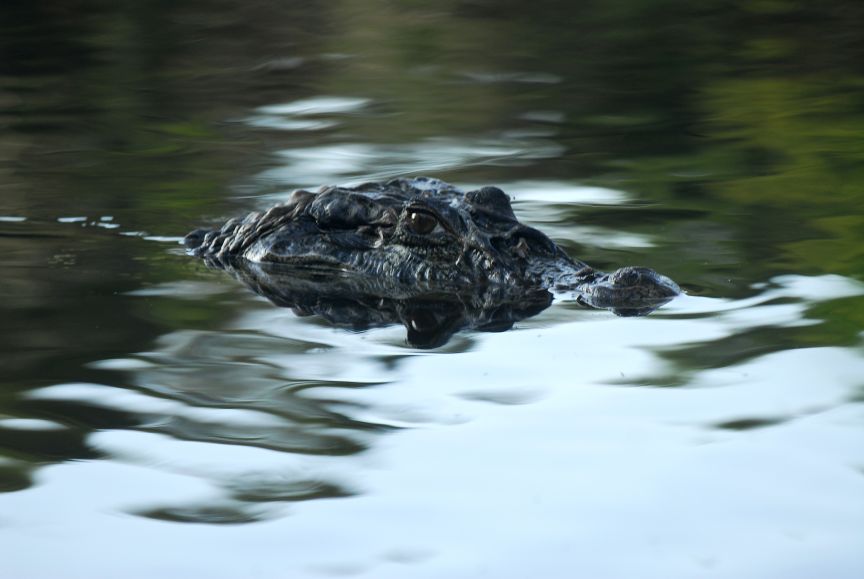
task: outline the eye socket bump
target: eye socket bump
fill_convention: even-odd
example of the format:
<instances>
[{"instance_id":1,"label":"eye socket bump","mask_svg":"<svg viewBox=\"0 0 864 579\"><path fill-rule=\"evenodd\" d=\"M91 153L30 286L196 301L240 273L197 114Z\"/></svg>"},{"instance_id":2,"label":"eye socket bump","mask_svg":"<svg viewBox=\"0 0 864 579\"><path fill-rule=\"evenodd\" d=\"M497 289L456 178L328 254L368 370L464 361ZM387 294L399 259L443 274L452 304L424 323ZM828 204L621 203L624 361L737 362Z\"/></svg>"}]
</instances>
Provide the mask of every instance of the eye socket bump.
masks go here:
<instances>
[{"instance_id":1,"label":"eye socket bump","mask_svg":"<svg viewBox=\"0 0 864 579\"><path fill-rule=\"evenodd\" d=\"M409 210L406 224L408 230L415 234L421 235L425 235L432 232L438 224L438 220L431 214L425 212L414 210Z\"/></svg>"}]
</instances>

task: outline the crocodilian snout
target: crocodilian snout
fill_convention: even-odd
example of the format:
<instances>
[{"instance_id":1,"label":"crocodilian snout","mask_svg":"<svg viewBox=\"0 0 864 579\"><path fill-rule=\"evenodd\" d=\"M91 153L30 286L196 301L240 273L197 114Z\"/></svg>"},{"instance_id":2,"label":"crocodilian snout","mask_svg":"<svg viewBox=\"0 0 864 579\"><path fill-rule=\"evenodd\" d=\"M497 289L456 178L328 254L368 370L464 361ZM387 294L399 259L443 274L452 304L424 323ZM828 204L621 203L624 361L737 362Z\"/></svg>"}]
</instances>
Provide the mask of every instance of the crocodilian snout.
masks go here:
<instances>
[{"instance_id":1,"label":"crocodilian snout","mask_svg":"<svg viewBox=\"0 0 864 579\"><path fill-rule=\"evenodd\" d=\"M618 315L627 316L646 315L680 294L681 290L675 282L650 268L629 266L604 275L581 287L579 299L588 305L598 308L609 309Z\"/></svg>"}]
</instances>

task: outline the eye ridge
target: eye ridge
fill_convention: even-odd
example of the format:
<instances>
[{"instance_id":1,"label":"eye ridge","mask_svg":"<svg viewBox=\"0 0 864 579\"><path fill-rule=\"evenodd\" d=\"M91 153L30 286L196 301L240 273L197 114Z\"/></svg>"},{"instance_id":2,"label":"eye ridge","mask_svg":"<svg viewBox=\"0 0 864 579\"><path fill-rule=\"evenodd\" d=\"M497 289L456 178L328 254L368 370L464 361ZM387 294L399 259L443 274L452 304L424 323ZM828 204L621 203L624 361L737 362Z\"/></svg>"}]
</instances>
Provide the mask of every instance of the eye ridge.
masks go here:
<instances>
[{"instance_id":1,"label":"eye ridge","mask_svg":"<svg viewBox=\"0 0 864 579\"><path fill-rule=\"evenodd\" d=\"M430 212L414 208L410 208L408 211L407 228L413 233L420 235L425 235L432 232L438 226L439 222L438 218Z\"/></svg>"}]
</instances>

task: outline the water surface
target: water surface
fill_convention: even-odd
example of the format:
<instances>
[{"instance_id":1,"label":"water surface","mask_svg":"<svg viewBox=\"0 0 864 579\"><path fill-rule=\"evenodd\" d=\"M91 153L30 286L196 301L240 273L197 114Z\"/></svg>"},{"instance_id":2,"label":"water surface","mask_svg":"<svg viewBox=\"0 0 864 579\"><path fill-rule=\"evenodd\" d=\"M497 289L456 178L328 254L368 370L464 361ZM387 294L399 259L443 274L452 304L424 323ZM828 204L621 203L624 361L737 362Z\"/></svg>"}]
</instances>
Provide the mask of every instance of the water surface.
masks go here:
<instances>
[{"instance_id":1,"label":"water surface","mask_svg":"<svg viewBox=\"0 0 864 579\"><path fill-rule=\"evenodd\" d=\"M444 2L309 3L147 2L126 6L92 0L5 3L0 8L0 472L0 552L9 577L457 577L858 578L864 573L864 378L864 155L860 135L864 133L864 9L855 2L658 2L584 3ZM601 269L641 263L678 280L688 293L647 318L623 318L560 300L505 332L460 331L437 349L412 348L401 325L354 332L274 306L229 277L185 256L177 240L192 228L286 199L291 189L424 173L468 187L493 183L511 194L518 217L546 232L573 255Z\"/></svg>"}]
</instances>

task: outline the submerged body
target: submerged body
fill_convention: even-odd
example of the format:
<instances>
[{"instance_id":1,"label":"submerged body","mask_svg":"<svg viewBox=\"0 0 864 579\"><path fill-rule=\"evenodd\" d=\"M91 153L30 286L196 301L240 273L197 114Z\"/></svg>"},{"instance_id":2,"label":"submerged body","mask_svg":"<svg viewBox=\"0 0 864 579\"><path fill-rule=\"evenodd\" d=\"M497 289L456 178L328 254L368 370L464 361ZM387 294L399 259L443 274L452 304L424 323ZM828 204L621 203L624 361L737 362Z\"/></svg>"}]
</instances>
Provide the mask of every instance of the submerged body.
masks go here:
<instances>
[{"instance_id":1,"label":"submerged body","mask_svg":"<svg viewBox=\"0 0 864 579\"><path fill-rule=\"evenodd\" d=\"M363 184L357 187L324 187L318 192L296 191L289 200L266 211L231 220L218 229L193 231L184 240L191 253L217 266L246 272L269 270L314 272L318 279L329 274L348 281L358 293L385 298L404 299L434 295L471 296L470 301L487 304L510 303L539 290L566 292L585 305L612 310L621 315L646 315L681 292L672 280L646 267L625 267L606 274L570 257L543 233L516 220L507 194L492 186L465 192L440 180L422 177Z\"/></svg>"}]
</instances>

